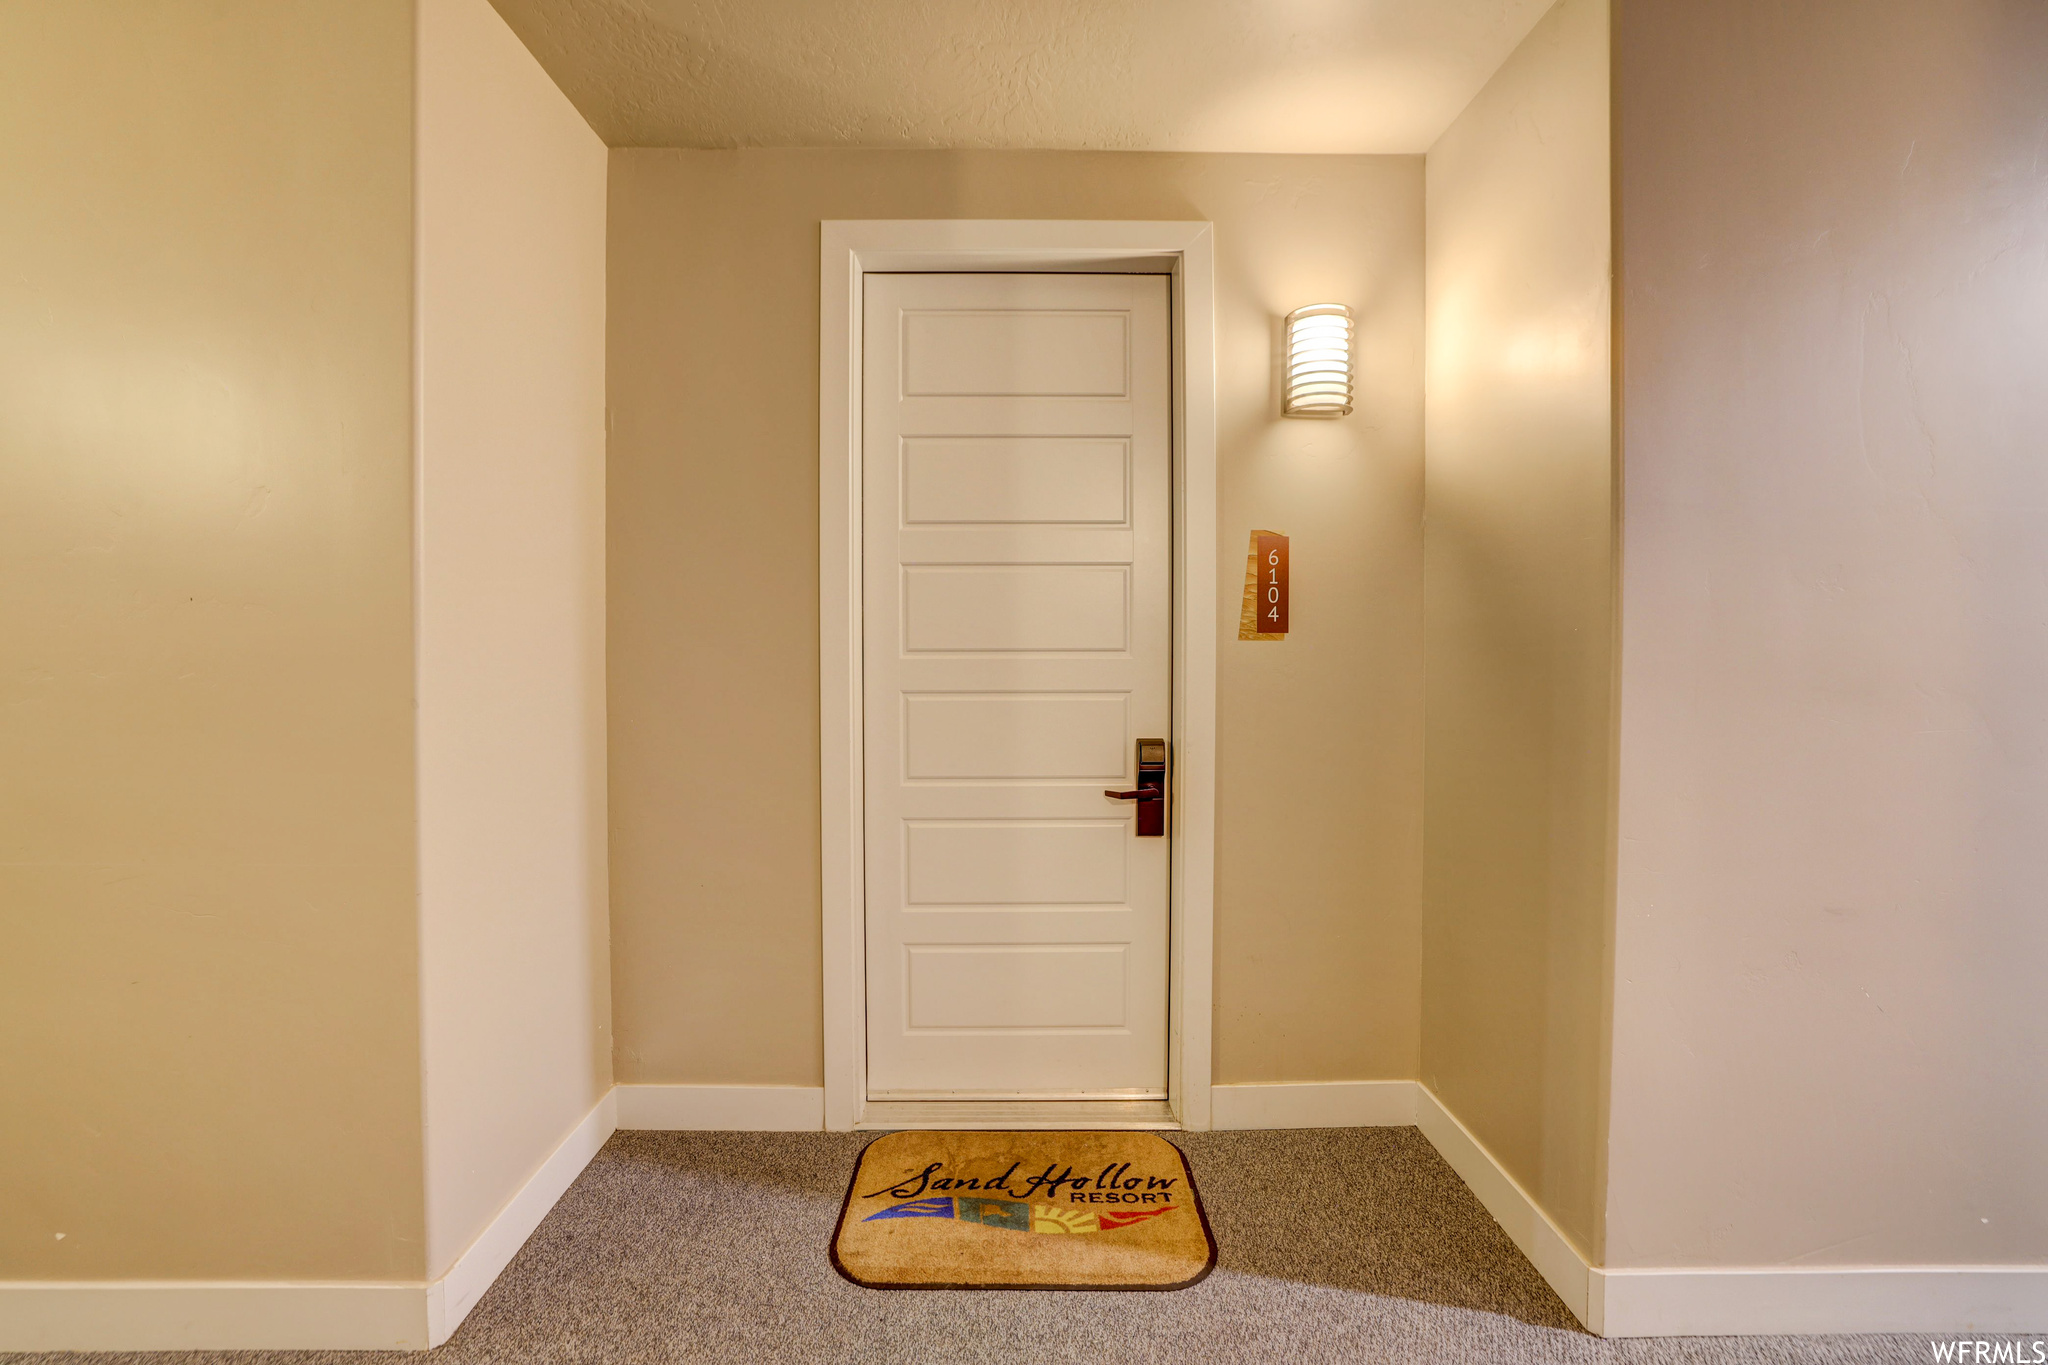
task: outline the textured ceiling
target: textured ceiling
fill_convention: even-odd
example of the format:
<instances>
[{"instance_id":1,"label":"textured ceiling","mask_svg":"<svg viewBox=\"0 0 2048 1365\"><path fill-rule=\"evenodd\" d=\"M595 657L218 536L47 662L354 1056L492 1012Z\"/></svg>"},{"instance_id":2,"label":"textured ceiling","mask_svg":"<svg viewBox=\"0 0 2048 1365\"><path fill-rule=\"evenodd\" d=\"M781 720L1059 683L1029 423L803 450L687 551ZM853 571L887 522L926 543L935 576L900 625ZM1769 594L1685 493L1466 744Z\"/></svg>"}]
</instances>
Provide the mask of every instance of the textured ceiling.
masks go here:
<instances>
[{"instance_id":1,"label":"textured ceiling","mask_svg":"<svg viewBox=\"0 0 2048 1365\"><path fill-rule=\"evenodd\" d=\"M1077 148L1133 150L1380 153L1425 151L1535 23L1552 0L492 0L602 138L614 146L778 146Z\"/></svg>"}]
</instances>

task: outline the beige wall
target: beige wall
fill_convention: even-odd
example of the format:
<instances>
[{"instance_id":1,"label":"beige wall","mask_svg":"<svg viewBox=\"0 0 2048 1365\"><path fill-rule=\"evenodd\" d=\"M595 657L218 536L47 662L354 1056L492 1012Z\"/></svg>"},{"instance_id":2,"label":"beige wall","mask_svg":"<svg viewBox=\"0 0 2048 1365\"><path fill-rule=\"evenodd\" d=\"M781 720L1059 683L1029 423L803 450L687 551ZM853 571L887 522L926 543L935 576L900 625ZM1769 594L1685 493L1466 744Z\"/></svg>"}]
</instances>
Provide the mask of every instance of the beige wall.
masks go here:
<instances>
[{"instance_id":1,"label":"beige wall","mask_svg":"<svg viewBox=\"0 0 2048 1365\"><path fill-rule=\"evenodd\" d=\"M420 446L417 520L421 954L428 1275L441 1275L611 1085L605 870L604 576L604 285L606 149L484 0L419 0L418 134Z\"/></svg>"},{"instance_id":2,"label":"beige wall","mask_svg":"<svg viewBox=\"0 0 2048 1365\"><path fill-rule=\"evenodd\" d=\"M2048 7L2019 0L1814 0L1622 6L1616 38L1627 521L1609 1247L1614 1264L2006 1263L2048 1261L2048 1167L2038 1147L2048 1108L2048 1018L2038 999L2048 968L2048 535L2048 157Z\"/></svg>"},{"instance_id":3,"label":"beige wall","mask_svg":"<svg viewBox=\"0 0 2048 1365\"><path fill-rule=\"evenodd\" d=\"M401 0L11 3L0 12L0 383L0 1096L0 1278L416 1278L422 1270L413 828L411 544L411 6Z\"/></svg>"},{"instance_id":4,"label":"beige wall","mask_svg":"<svg viewBox=\"0 0 2048 1365\"><path fill-rule=\"evenodd\" d=\"M1584 1250L1597 1255L1609 893L1614 551L1610 399L1610 277L1607 8L1605 0L1561 0L1429 153L1426 559L1427 750L1421 1077Z\"/></svg>"},{"instance_id":5,"label":"beige wall","mask_svg":"<svg viewBox=\"0 0 2048 1365\"><path fill-rule=\"evenodd\" d=\"M829 218L1003 217L1214 220L1219 269L1219 795L1215 1072L1219 1082L1412 1077L1417 1063L1421 749L1420 590L1422 165L1419 158L972 152L691 152L614 151L610 227L610 669L613 943L620 1081L820 1084L817 613L817 222ZM1294 306L1330 298L1353 304L1361 318L1359 414L1342 423L1279 421L1274 381L1277 319ZM1246 536L1255 527L1293 535L1295 634L1279 645L1234 639ZM714 589L737 578L748 585L744 611L714 613Z\"/></svg>"}]
</instances>

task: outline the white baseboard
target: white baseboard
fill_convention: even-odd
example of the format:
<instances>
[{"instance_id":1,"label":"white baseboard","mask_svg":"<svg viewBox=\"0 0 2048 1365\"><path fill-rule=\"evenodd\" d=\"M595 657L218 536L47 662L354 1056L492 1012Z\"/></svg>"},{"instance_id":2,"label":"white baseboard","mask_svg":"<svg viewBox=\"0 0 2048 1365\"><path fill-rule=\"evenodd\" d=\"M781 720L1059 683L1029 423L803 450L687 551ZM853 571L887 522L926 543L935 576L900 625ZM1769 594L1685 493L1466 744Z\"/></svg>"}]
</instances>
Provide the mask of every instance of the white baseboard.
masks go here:
<instances>
[{"instance_id":1,"label":"white baseboard","mask_svg":"<svg viewBox=\"0 0 2048 1365\"><path fill-rule=\"evenodd\" d=\"M1223 1130L1321 1128L1330 1127L1407 1126L1416 1124L1418 1083L1407 1080L1337 1082L1221 1084L1212 1087L1212 1129Z\"/></svg>"},{"instance_id":2,"label":"white baseboard","mask_svg":"<svg viewBox=\"0 0 2048 1365\"><path fill-rule=\"evenodd\" d=\"M768 1086L654 1085L635 1084L616 1086L618 1128L625 1130L820 1131L824 1128L824 1091L822 1087Z\"/></svg>"},{"instance_id":3,"label":"white baseboard","mask_svg":"<svg viewBox=\"0 0 2048 1365\"><path fill-rule=\"evenodd\" d=\"M194 1282L106 1281L77 1283L29 1282L0 1283L0 1353L55 1351L302 1350L424 1349L428 1343L426 1286L418 1283Z\"/></svg>"},{"instance_id":4,"label":"white baseboard","mask_svg":"<svg viewBox=\"0 0 2048 1365\"><path fill-rule=\"evenodd\" d=\"M1935 1336L2022 1333L2038 1336L2048 1332L2048 1266L1991 1266L1863 1267L1778 1267L1715 1269L1609 1269L1593 1271L1594 1309L1602 1336L1615 1337L1895 1332Z\"/></svg>"},{"instance_id":5,"label":"white baseboard","mask_svg":"<svg viewBox=\"0 0 2048 1365\"><path fill-rule=\"evenodd\" d=\"M0 1282L0 1353L48 1351L317 1350L427 1349L447 1340L616 1127L614 1092L607 1092L442 1277L430 1282L224 1282L182 1281Z\"/></svg>"},{"instance_id":6,"label":"white baseboard","mask_svg":"<svg viewBox=\"0 0 2048 1365\"><path fill-rule=\"evenodd\" d=\"M1587 1329L1606 1337L1908 1333L1935 1334L2048 1333L2048 1266L1798 1267L1612 1269L1592 1266L1496 1159L1426 1087L1417 1086L1418 1126Z\"/></svg>"},{"instance_id":7,"label":"white baseboard","mask_svg":"<svg viewBox=\"0 0 2048 1365\"><path fill-rule=\"evenodd\" d=\"M1574 1314L1590 1331L1602 1331L1591 1311L1591 1267L1573 1244L1560 1232L1538 1204L1427 1087L1417 1083L1417 1126Z\"/></svg>"},{"instance_id":8,"label":"white baseboard","mask_svg":"<svg viewBox=\"0 0 2048 1365\"><path fill-rule=\"evenodd\" d=\"M447 1272L427 1287L427 1345L444 1344L616 1129L617 1088L608 1092L563 1140Z\"/></svg>"},{"instance_id":9,"label":"white baseboard","mask_svg":"<svg viewBox=\"0 0 2048 1365\"><path fill-rule=\"evenodd\" d=\"M1604 1269L1592 1267L1499 1162L1427 1088L1413 1081L1214 1086L1216 1129L1416 1125L1588 1329L1608 1337L1896 1332L1929 1334L2048 1333L2048 1266L1805 1267ZM823 1128L822 1087L629 1085L615 1087L573 1130L443 1277L430 1283L346 1282L0 1282L0 1352L58 1351L423 1349L447 1340L614 1129L817 1131Z\"/></svg>"}]
</instances>

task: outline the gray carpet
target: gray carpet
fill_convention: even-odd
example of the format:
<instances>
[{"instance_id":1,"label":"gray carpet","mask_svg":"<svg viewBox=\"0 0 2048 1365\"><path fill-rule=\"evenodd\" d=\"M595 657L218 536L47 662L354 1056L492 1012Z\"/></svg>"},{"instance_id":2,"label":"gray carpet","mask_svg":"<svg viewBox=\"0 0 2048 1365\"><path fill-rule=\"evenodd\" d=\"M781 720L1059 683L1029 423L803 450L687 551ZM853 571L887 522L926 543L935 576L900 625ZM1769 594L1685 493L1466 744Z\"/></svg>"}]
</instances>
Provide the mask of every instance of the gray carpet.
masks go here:
<instances>
[{"instance_id":1,"label":"gray carpet","mask_svg":"<svg viewBox=\"0 0 2048 1365\"><path fill-rule=\"evenodd\" d=\"M1532 1362L1697 1365L1859 1365L1930 1360L1926 1337L1743 1338L1604 1341L1586 1334L1415 1128L1170 1135L1187 1150L1221 1250L1217 1270L1195 1288L1171 1293L933 1292L861 1290L836 1276L825 1254L855 1155L869 1135L619 1132L572 1187L448 1345L430 1354L435 1365L504 1365L511 1362L769 1362L776 1365L912 1362L1107 1365L1111 1362ZM252 1365L380 1365L421 1360L401 1352L9 1356L14 1361Z\"/></svg>"}]
</instances>

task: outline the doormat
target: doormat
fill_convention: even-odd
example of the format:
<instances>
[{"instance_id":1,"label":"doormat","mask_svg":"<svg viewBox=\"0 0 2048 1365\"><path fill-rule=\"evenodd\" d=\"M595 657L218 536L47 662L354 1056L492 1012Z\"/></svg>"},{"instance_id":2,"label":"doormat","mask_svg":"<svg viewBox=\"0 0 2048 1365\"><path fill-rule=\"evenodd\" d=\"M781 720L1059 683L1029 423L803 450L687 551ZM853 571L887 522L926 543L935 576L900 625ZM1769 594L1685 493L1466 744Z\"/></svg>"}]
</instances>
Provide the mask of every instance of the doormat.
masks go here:
<instances>
[{"instance_id":1,"label":"doormat","mask_svg":"<svg viewBox=\"0 0 2048 1365\"><path fill-rule=\"evenodd\" d=\"M1217 1251L1190 1170L1179 1148L1148 1132L942 1132L905 1131L882 1135L862 1150L831 1247L832 1265L852 1283L875 1289L1175 1290L1198 1284L1214 1267Z\"/></svg>"}]
</instances>

